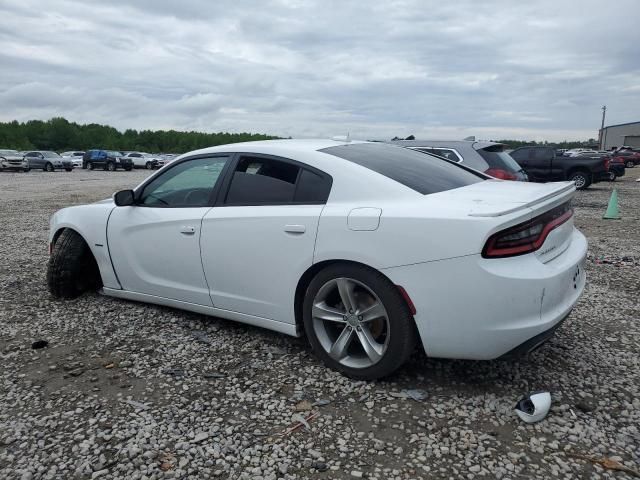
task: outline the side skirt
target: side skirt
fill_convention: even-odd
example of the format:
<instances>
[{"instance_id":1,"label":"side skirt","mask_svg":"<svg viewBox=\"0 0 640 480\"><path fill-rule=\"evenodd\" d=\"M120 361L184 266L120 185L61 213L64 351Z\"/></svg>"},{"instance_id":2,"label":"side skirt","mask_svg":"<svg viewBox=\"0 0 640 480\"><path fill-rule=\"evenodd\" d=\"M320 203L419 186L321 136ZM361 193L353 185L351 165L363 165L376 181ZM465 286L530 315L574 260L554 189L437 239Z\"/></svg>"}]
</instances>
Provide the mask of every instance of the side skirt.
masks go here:
<instances>
[{"instance_id":1,"label":"side skirt","mask_svg":"<svg viewBox=\"0 0 640 480\"><path fill-rule=\"evenodd\" d=\"M275 331L292 336L301 336L295 325L264 318L212 307L185 302L152 295L115 289L105 287L100 291L104 295L122 299L154 304L185 310L194 312L210 316L214 316L255 326Z\"/></svg>"}]
</instances>

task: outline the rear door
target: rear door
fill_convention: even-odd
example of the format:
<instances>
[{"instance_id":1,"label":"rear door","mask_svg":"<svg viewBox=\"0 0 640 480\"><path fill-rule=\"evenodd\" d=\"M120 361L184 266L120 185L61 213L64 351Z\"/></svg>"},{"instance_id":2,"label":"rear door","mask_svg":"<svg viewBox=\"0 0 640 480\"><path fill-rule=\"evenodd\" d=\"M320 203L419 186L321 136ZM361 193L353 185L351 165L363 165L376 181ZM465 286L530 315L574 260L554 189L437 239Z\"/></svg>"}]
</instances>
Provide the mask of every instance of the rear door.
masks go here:
<instances>
[{"instance_id":1,"label":"rear door","mask_svg":"<svg viewBox=\"0 0 640 480\"><path fill-rule=\"evenodd\" d=\"M331 177L303 164L278 157L248 154L239 156L227 181L228 185L216 204L203 218L201 244L203 265L213 304L217 308L290 323L294 322L294 295L299 278L312 264L318 221L331 187Z\"/></svg>"}]
</instances>

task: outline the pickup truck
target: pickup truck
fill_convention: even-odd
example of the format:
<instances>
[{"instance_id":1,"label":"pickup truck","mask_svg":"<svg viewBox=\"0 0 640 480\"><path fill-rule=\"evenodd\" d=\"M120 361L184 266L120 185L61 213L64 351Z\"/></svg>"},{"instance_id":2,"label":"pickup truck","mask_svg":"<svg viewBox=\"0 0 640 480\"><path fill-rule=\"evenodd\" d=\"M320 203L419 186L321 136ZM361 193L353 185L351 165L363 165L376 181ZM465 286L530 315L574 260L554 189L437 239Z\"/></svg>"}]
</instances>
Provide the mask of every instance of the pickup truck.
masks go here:
<instances>
[{"instance_id":1,"label":"pickup truck","mask_svg":"<svg viewBox=\"0 0 640 480\"><path fill-rule=\"evenodd\" d=\"M99 167L109 171L114 171L119 168L122 168L127 171L132 170L133 166L132 160L128 158L124 158L120 152L107 150L94 149L92 150L86 151L83 157L83 169L85 164L89 170Z\"/></svg>"},{"instance_id":2,"label":"pickup truck","mask_svg":"<svg viewBox=\"0 0 640 480\"><path fill-rule=\"evenodd\" d=\"M593 183L609 180L609 161L608 157L595 156L591 157L580 156L576 157L557 156L555 150L550 147L527 146L518 148L510 152L511 157L521 166L528 176L530 181L539 182L571 180L575 183L577 189L586 189Z\"/></svg>"}]
</instances>

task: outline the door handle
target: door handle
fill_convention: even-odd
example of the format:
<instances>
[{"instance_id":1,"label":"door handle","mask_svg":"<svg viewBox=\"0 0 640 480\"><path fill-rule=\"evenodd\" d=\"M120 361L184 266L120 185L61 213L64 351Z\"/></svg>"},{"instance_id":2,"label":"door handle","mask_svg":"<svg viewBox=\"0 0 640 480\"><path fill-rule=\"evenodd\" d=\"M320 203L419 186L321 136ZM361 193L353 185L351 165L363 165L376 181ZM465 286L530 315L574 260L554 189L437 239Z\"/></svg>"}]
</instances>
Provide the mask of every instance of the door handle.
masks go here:
<instances>
[{"instance_id":1,"label":"door handle","mask_svg":"<svg viewBox=\"0 0 640 480\"><path fill-rule=\"evenodd\" d=\"M180 229L180 233L184 234L185 235L191 235L195 234L196 228L192 226L182 226Z\"/></svg>"},{"instance_id":2,"label":"door handle","mask_svg":"<svg viewBox=\"0 0 640 480\"><path fill-rule=\"evenodd\" d=\"M299 234L303 234L306 230L306 229L305 225L293 224L287 224L289 225L285 225L284 230L285 232L290 233Z\"/></svg>"}]
</instances>

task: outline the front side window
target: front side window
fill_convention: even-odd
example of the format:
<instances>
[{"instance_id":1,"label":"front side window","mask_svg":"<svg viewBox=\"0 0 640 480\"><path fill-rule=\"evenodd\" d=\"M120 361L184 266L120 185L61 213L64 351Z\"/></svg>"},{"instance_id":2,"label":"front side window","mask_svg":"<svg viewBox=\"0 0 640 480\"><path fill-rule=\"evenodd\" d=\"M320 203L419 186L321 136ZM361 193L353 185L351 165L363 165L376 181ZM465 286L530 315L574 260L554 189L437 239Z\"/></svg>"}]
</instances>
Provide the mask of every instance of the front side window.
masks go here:
<instances>
[{"instance_id":1,"label":"front side window","mask_svg":"<svg viewBox=\"0 0 640 480\"><path fill-rule=\"evenodd\" d=\"M230 157L223 157L212 157L189 160L176 165L154 179L145 186L138 203L145 206L154 207L178 207L185 208L210 206L214 189L220 177L221 173Z\"/></svg>"}]
</instances>

